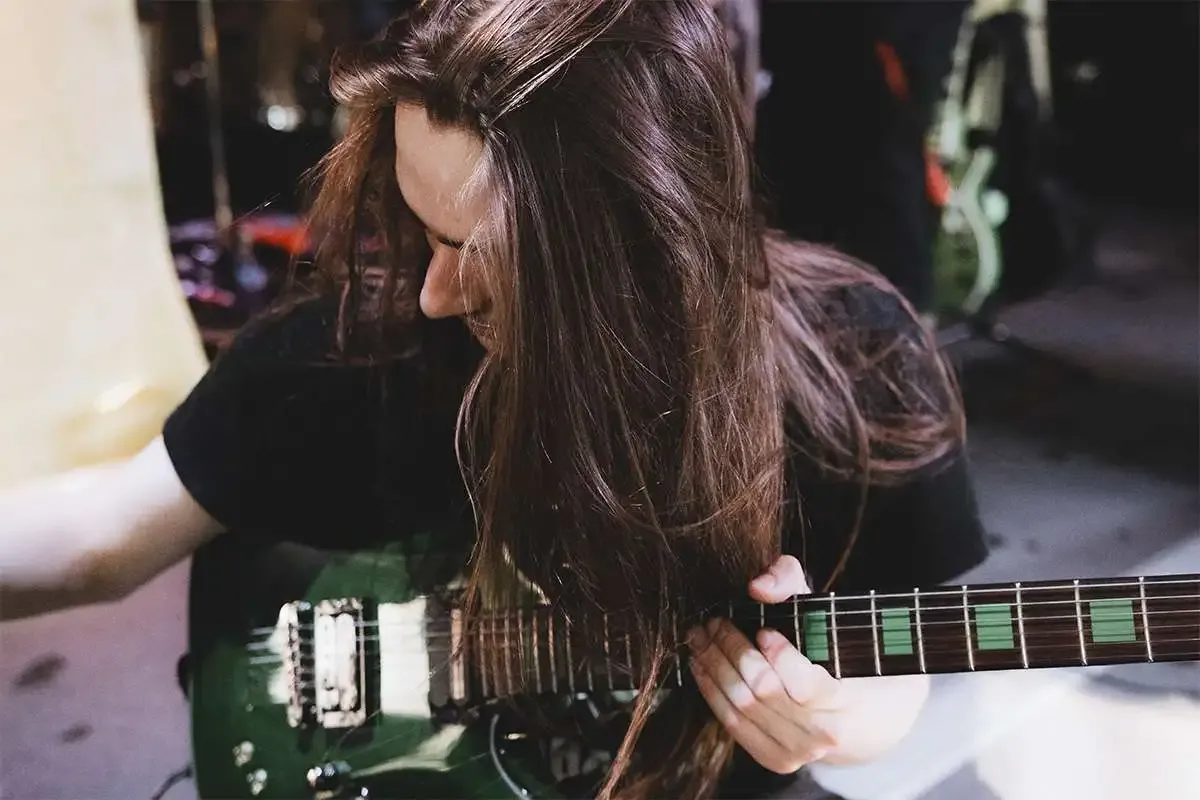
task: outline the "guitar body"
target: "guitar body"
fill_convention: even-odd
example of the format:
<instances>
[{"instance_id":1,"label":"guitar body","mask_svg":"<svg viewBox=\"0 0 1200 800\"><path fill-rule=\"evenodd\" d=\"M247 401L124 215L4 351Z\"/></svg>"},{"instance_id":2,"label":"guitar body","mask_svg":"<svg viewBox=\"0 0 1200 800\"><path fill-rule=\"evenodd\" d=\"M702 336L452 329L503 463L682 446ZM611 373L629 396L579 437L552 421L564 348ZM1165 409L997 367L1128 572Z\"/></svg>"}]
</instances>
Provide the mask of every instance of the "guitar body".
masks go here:
<instances>
[{"instance_id":1,"label":"guitar body","mask_svg":"<svg viewBox=\"0 0 1200 800\"><path fill-rule=\"evenodd\" d=\"M330 552L289 544L259 544L249 537L224 536L196 554L193 565L189 617L189 695L192 708L192 744L198 795L207 798L304 798L309 797L502 798L524 791L526 796L553 797L549 782L519 764L521 739L502 707L485 708L459 721L438 720L429 705L430 677L440 666L423 644L422 625L427 599L414 589L408 556L398 550ZM312 631L312 624L293 619L289 630L282 607L314 607L331 600L364 600L363 608L343 617L331 636L341 636L351 620L367 632L359 658L332 670L346 678L339 692L326 679L300 705L329 707L319 719L298 719L289 687L313 685L314 653L305 645L289 650L287 637ZM324 770L322 782L309 779L314 767Z\"/></svg>"},{"instance_id":2,"label":"guitar body","mask_svg":"<svg viewBox=\"0 0 1200 800\"><path fill-rule=\"evenodd\" d=\"M999 127L1000 98L1005 81L1006 62L1002 54L982 50L977 43L976 8L964 18L947 83L947 94L940 110L940 122L930 134L928 157L930 164L930 198L941 212L934 240L935 304L940 312L969 317L978 313L1000 284L1002 265L1000 239L997 230L1008 215L1007 197L991 184L998 158L994 136Z\"/></svg>"},{"instance_id":3,"label":"guitar body","mask_svg":"<svg viewBox=\"0 0 1200 800\"><path fill-rule=\"evenodd\" d=\"M975 149L966 160L951 165L946 177L951 187L943 205L939 227L934 238L934 258L936 277L936 300L938 309L968 316L977 313L999 284L1002 256L996 227L1006 213L1005 197L996 190L987 188L996 159L995 151L990 147L982 146Z\"/></svg>"}]
</instances>

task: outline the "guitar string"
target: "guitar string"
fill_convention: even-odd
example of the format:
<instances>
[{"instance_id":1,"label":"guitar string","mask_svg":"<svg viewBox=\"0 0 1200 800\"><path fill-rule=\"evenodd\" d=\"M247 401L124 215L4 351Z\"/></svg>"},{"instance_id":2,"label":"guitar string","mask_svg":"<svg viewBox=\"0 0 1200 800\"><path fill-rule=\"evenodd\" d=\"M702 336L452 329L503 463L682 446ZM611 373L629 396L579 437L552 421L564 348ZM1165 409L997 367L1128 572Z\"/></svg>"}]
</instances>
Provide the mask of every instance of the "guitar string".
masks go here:
<instances>
[{"instance_id":1,"label":"guitar string","mask_svg":"<svg viewBox=\"0 0 1200 800\"><path fill-rule=\"evenodd\" d=\"M920 637L927 657L932 654L964 651L962 636L943 636L935 634ZM1105 650L1116 644L1140 648L1144 647L1145 638L1137 638L1116 642L1090 642L1082 648L1089 656L1102 657ZM1077 642L1045 642L1026 635L1026 650L1065 650L1082 651ZM286 658L282 655L254 656L248 659L253 664L281 663L288 661L304 663L317 660L315 654L305 654ZM876 642L853 640L842 644L837 649L844 656L851 657L859 651L873 656ZM487 642L487 653L507 652L528 653L527 642L513 642L511 647L504 645L502 636ZM1200 642L1200 635L1169 638L1155 634L1150 641L1153 647L1160 648L1166 645ZM388 647L389 656L429 651L422 647L400 648ZM1042 636L1075 635L1077 627L1072 625L1045 632ZM1165 624L1157 627L1158 631L1171 631L1196 628L1193 624ZM1014 645L1003 650L1019 651L1018 635L1011 635ZM985 629L977 632L981 641L992 641ZM814 648L810 645L803 649L830 649L825 641L822 645ZM887 643L880 641L881 648L885 648ZM373 642L378 640L358 640L362 642ZM915 653L901 654L915 657ZM596 660L597 656L583 660Z\"/></svg>"},{"instance_id":2,"label":"guitar string","mask_svg":"<svg viewBox=\"0 0 1200 800\"><path fill-rule=\"evenodd\" d=\"M627 664L619 663L607 665L616 668L618 673L608 689L600 689L601 692L618 690L623 687L631 689L638 688L633 684L642 677ZM1054 663L1043 666L1031 663L1030 667L1025 667L1019 662L1003 662L996 667L1003 671L1019 671L1049 668L1067 668L1079 666L1072 657L1059 658ZM309 667L302 667L292 672L300 679L293 682L294 688L300 690L319 688L313 678L316 669ZM589 667L592 675L607 679L606 665L592 660L585 660L584 664L577 664L573 672L578 675L586 671L579 666ZM984 655L976 654L977 668L973 670L960 668L961 660L949 671L953 674L968 674L972 672L996 671L985 661L981 661ZM845 677L885 677L900 674L919 674L917 670L906 669L901 672L893 672L885 669L879 674L866 670L855 672ZM874 657L871 648L864 648L841 654L845 662L857 659L867 662ZM962 652L961 648L930 651L927 647L926 654L927 667L932 656L957 655ZM519 683L523 686L535 678L534 673L528 669L513 673L518 679L513 684ZM1200 640L1194 637L1180 639L1169 639L1162 641L1163 645L1182 644L1193 644ZM1070 650L1067 646L1060 647L1046 646L1039 649L1042 655L1049 655L1051 650L1058 651ZM1114 662L1099 661L1091 666L1112 666ZM663 679L669 683L673 681L669 669ZM928 674L939 674L936 662ZM489 671L494 675L499 664L491 664ZM1104 655L1089 654L1089 658L1103 659ZM554 674L564 675L566 671L561 666ZM498 685L509 684L507 680L496 681ZM916 660L916 655L908 655L909 659ZM1037 652L1039 648L1030 648L1030 652ZM431 671L431 675L442 670L436 669ZM550 670L543 670L541 674L549 674ZM616 683L621 683L622 687L616 687ZM982 651L986 654L996 651ZM1168 653L1165 658L1173 658Z\"/></svg>"},{"instance_id":3,"label":"guitar string","mask_svg":"<svg viewBox=\"0 0 1200 800\"><path fill-rule=\"evenodd\" d=\"M954 615L954 619L924 619L919 623L910 616L904 625L896 625L894 621L884 620L860 625L855 622L846 625L838 624L838 631L914 631L947 626L962 628L961 607L923 608L919 610L923 616L936 612L946 612ZM375 625L358 624L355 630L390 634L394 636L423 633L434 640L452 637L444 624L425 624L407 620ZM466 628L457 636L468 638L483 633L495 633L499 636L531 630L530 620L521 620L520 624L505 625L503 619L486 619L477 621L474 627ZM1119 620L1112 619L1112 614L1096 621L1091 613L1083 614L1073 613L1025 617L1026 624L1066 620L1077 622L1085 616L1093 624L1116 624ZM1200 608L1159 608L1146 610L1147 619L1154 616L1200 614ZM764 627L793 628L794 616L785 614L773 615L768 613L764 619L769 623ZM1007 627L1012 625L1011 614L1004 614L1006 619L999 621L980 620L977 614L970 623L975 627ZM315 630L313 625L302 625L283 629L300 631L307 641ZM266 646L274 636L265 636L254 640L246 646ZM273 635L282 628L258 628ZM583 622L574 622L582 630L588 630L589 626ZM1139 609L1134 609L1133 618L1138 620L1142 615ZM821 625L832 630L833 622L823 621ZM372 633L361 633L359 638L370 637ZM800 628L809 623L800 619Z\"/></svg>"},{"instance_id":4,"label":"guitar string","mask_svg":"<svg viewBox=\"0 0 1200 800\"><path fill-rule=\"evenodd\" d=\"M1053 636L1075 636L1078 630L1077 624L1070 624L1062 627L1039 631L1033 634L1027 633L1024 639L1027 647L1052 647L1077 648L1075 643L1045 643L1038 640ZM1166 631L1180 628L1195 629L1195 623L1164 624L1160 622L1152 631L1150 645L1157 648L1166 641L1162 637ZM1085 646L1091 648L1122 644L1141 647L1147 643L1144 635L1134 633L1130 639L1119 641L1093 641ZM499 631L493 635L473 637L476 642L482 639L489 651L501 650L505 637ZM991 641L1000 636L1001 627L976 626L975 631L976 637L981 641ZM930 643L938 640L938 632L916 636L908 635L905 639L920 640L928 649ZM248 653L262 653L267 660L283 660L282 656L268 656L269 650L249 645L245 648ZM394 653L417 652L427 652L427 645L400 650L391 645L388 651ZM870 630L869 625L853 628L839 628L839 633ZM373 637L356 639L361 644L376 644L381 640ZM1020 634L1010 633L1011 627L1003 626L1006 638L1011 635L1015 642L1020 640ZM426 642L432 643L448 638L436 635L423 637ZM962 637L957 632L953 636L945 637L947 641L962 642ZM867 649L873 649L875 644L871 639L860 643ZM889 636L877 635L880 644L885 646ZM945 623L942 627L961 628L961 624ZM525 643L514 643L513 650L524 648ZM315 646L314 640L304 640L303 645ZM895 628L886 632L893 637L899 633ZM1191 639L1200 642L1200 635ZM805 642L811 642L802 632ZM906 633L911 634L914 629L910 628Z\"/></svg>"},{"instance_id":5,"label":"guitar string","mask_svg":"<svg viewBox=\"0 0 1200 800\"><path fill-rule=\"evenodd\" d=\"M635 690L641 683L642 677L640 670L618 665L616 671L592 668L592 673L598 680L600 687L574 693L587 693ZM942 670L935 666L923 674L967 674L985 672L1032 672L1032 670L1079 667L1079 664L1057 662L1050 664L1033 664L1026 668L1018 664L985 664L975 669L965 669L955 665L952 669ZM502 697L514 694L529 694L530 688L534 688L534 694L543 693L535 690L534 681L539 677L527 669L522 672L514 672L511 682L503 677L493 683L494 692L487 692L481 697L470 698L473 702L490 697ZM319 687L310 670L299 670L295 674L297 679L290 684L295 690L304 691ZM845 674L846 678L877 678L906 674L919 674L916 669L907 669L897 673L886 670L878 674L865 669ZM664 674L663 686L680 686L679 678L668 668ZM1101 662L1091 666L1115 666L1115 662ZM584 670L575 669L575 675L585 675ZM555 674L564 675L565 671L561 669ZM548 674L548 670L542 670L542 674ZM497 675L493 667L492 674Z\"/></svg>"},{"instance_id":6,"label":"guitar string","mask_svg":"<svg viewBox=\"0 0 1200 800\"><path fill-rule=\"evenodd\" d=\"M1078 641L1046 642L1041 640L1051 636L1067 635L1074 636L1077 632L1077 626L1071 625L1048 631L1036 637L1026 636L1026 644L1031 647L1060 647L1079 649ZM1093 641L1086 643L1086 647L1103 647L1117 644L1144 647L1145 640L1142 636L1116 641ZM986 629L976 631L976 638L989 642L1012 638L1016 642L1021 638L1016 632L1009 636L1010 630L1006 628L1003 636ZM941 636L939 632L928 636L922 636L921 640L927 647L933 643L950 642L961 648L962 636ZM856 639L841 644L840 649L859 646L872 651L875 643L869 639ZM1156 627L1156 631L1164 632L1185 629L1195 630L1195 624L1163 624ZM485 641L488 652L505 649L504 637L498 636ZM822 637L819 644L807 638L802 643L811 648L826 649L827 637ZM511 649L515 651L529 652L528 642L513 642ZM1155 633L1150 642L1155 646L1167 640ZM397 654L409 651L401 648L389 647L388 654ZM1175 641L1200 641L1200 634L1197 635ZM280 660L279 656L265 654L259 657ZM413 647L411 651L429 652L425 647ZM297 658L316 658L313 654L298 655ZM361 643L377 643L379 640L356 640ZM1019 649L1019 645L1014 644L1013 649ZM549 649L544 645L539 649Z\"/></svg>"},{"instance_id":7,"label":"guitar string","mask_svg":"<svg viewBox=\"0 0 1200 800\"><path fill-rule=\"evenodd\" d=\"M724 611L733 610L736 617L741 613L757 614L759 609L765 609L767 614L789 616L795 604L791 598L774 604L740 601L729 604L719 604L712 607ZM928 598L935 597L934 593L893 595L877 594L874 598L877 603L892 597L911 599L916 598L923 613L942 611L959 611L962 607L963 592L959 591L936 596L953 598L956 602L943 605L924 605ZM870 602L872 596L828 596L798 595L797 600L804 613L821 612L831 613L821 606L831 599L837 603ZM513 620L516 614L544 612L554 607L547 605L532 605L513 608L507 612L482 614L477 619ZM1081 585L1078 602L1090 605L1094 603L1129 602L1141 604L1141 595L1116 597L1089 597ZM1200 601L1200 592L1187 592L1183 594L1156 595L1147 592L1146 603L1160 603L1166 601ZM1022 609L1051 605L1076 605L1077 599L1073 596L1068 598L1045 600L1022 600L1019 605ZM850 616L878 614L884 609L856 608L837 608L836 615L839 619ZM422 624L409 621L390 623L374 621L358 621L356 626L365 627ZM262 634L276 631L277 627L261 626L248 630L252 634ZM1021 586L1022 595L1037 591L1038 587ZM916 610L914 606L893 606L887 610ZM294 626L298 629L311 628L310 623ZM982 604L968 600L969 607L974 608ZM1064 589L1053 589L1053 591L1074 591L1074 586ZM609 617L621 617L620 612L615 612ZM1004 591L1015 594L1016 587ZM1147 583L1147 587L1162 585ZM969 598L973 590L967 590Z\"/></svg>"},{"instance_id":8,"label":"guitar string","mask_svg":"<svg viewBox=\"0 0 1200 800\"><path fill-rule=\"evenodd\" d=\"M961 639L929 637L924 640L926 661L930 655L946 655L959 654L963 651ZM874 646L869 642L847 642L840 645L841 655L846 657L863 656L874 656ZM1073 651L1076 656L1080 654L1079 643L1030 642L1025 650L1056 650ZM1140 648L1141 642L1098 643L1088 644L1088 657L1101 658L1112 655L1111 645L1118 644ZM1200 636L1192 636L1162 637L1155 644L1162 646L1173 644L1200 644ZM1020 646L1014 642L1013 646L1006 646L1001 650L976 650L977 658L991 654L1004 655L1020 654ZM264 663L282 663L284 658L268 658L260 656L249 661ZM888 655L889 658L902 656L916 660L917 651ZM599 657L584 657L576 663L602 663ZM317 661L312 655L300 658L303 663ZM504 648L488 648L488 654L499 654ZM526 654L526 650L514 648L508 651ZM559 662L555 665L561 669L565 664ZM614 664L625 663L616 658ZM1163 657L1170 657L1169 652L1164 652ZM822 646L821 650L834 650ZM1106 648L1094 650L1090 648Z\"/></svg>"},{"instance_id":9,"label":"guitar string","mask_svg":"<svg viewBox=\"0 0 1200 800\"><path fill-rule=\"evenodd\" d=\"M963 643L946 640L926 640L925 651L927 662L933 656L957 654L964 652ZM1078 645L1034 642L1027 645L1026 652L1069 652L1074 656L1082 654ZM301 665L300 671L313 671L309 665L317 659L313 656L304 656L294 660L277 657L258 657L247 660L255 666L299 661ZM840 647L842 658L850 660L860 656L873 658L874 650L872 644L859 642ZM1200 636L1161 638L1156 642L1160 648L1164 646L1200 643ZM1020 648L1015 645L1002 650L984 650L976 652L976 660L987 654L996 653L1003 655L1019 654ZM898 657L917 659L916 651L911 653L893 654L881 653L881 657L891 658ZM580 659L577 664L588 663L602 667L604 662L598 657ZM1102 649L1088 649L1088 658L1103 658L1107 655ZM505 649L497 647L488 649L488 654L503 654ZM1135 647L1141 647L1138 642L1120 642L1119 644ZM509 653L525 653L517 648L512 648ZM1171 653L1162 653L1163 657L1170 657ZM613 664L625 663L617 659Z\"/></svg>"},{"instance_id":10,"label":"guitar string","mask_svg":"<svg viewBox=\"0 0 1200 800\"><path fill-rule=\"evenodd\" d=\"M927 630L939 626L953 626L961 629L963 625L961 607L920 607L923 616L944 612L956 615L954 619L923 619L919 626L911 616L905 624L897 626L893 620L863 624L836 624L838 632L872 630L892 632L906 629L910 632ZM433 628L428 624L408 620L391 623L356 623L356 631L370 630L395 636L422 635L428 640L434 642L454 637L444 623ZM515 631L504 624L504 617L481 619L473 626L457 635L461 638L477 637L481 632L503 635L531 629L523 619ZM276 634L283 635L290 630L300 631L304 636L304 641L310 641L316 626L306 624L301 626L253 629L260 634L246 645L247 649L269 647ZM1094 624L1093 614L1070 614L1025 617L1026 624L1067 620L1078 622L1084 615ZM782 623L775 628L794 628L794 617L785 609L779 609L783 613L772 614L768 605L765 620L770 623ZM1200 609L1148 609L1144 616L1153 617L1164 615L1187 615L1200 613ZM971 623L975 627L1005 627L1011 625L1011 620L992 622L980 621L977 614ZM868 609L863 611L839 610L835 618L839 620L846 616L869 616L872 612ZM1102 623L1117 623L1110 613L1098 621ZM1073 601L1057 603L1045 603L1042 605L1074 605ZM1136 607L1132 613L1135 620L1143 615ZM369 633L358 636L362 640L372 640ZM822 626L832 630L833 624L826 620ZM882 617L882 609L874 612L877 617ZM584 630L587 624L577 622Z\"/></svg>"}]
</instances>

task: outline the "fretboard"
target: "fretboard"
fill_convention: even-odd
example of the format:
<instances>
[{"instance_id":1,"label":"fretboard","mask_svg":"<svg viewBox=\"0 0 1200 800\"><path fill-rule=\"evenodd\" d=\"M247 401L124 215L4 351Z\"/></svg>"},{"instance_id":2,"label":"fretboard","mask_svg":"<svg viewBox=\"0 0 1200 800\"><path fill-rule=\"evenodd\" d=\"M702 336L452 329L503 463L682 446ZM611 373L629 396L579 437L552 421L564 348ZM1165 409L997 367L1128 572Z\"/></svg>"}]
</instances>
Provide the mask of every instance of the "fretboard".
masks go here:
<instances>
[{"instance_id":1,"label":"fretboard","mask_svg":"<svg viewBox=\"0 0 1200 800\"><path fill-rule=\"evenodd\" d=\"M727 617L748 633L767 626L785 634L809 660L822 664L836 677L882 676L1200 660L1200 574L1153 577L987 584L913 592L802 596L775 606L745 603L714 610L713 616ZM606 616L570 622L543 606L483 617L466 636L465 664L471 677L470 699L479 700L522 693L555 694L634 689L643 684L636 638L627 634L626 621ZM659 680L663 687L679 686L686 678L686 648L681 642L688 626L675 626L680 647Z\"/></svg>"}]
</instances>

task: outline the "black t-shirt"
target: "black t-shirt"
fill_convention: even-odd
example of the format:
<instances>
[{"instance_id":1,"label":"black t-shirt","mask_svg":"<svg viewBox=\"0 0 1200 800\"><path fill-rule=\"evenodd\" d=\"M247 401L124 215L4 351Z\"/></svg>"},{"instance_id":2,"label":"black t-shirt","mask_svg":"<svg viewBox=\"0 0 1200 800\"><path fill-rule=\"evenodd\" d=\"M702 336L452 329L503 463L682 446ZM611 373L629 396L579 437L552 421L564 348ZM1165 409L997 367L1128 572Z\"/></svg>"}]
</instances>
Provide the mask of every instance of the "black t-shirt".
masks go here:
<instances>
[{"instance_id":1,"label":"black t-shirt","mask_svg":"<svg viewBox=\"0 0 1200 800\"><path fill-rule=\"evenodd\" d=\"M247 330L216 362L164 425L164 443L183 484L200 505L231 531L337 548L398 539L447 514L470 519L453 445L452 415L421 409L422 373L409 362L358 366L329 362L337 309L333 303L313 300ZM870 488L857 542L834 589L845 592L926 587L943 583L982 561L986 551L964 457L959 454L901 484ZM794 482L804 517L785 534L784 549L802 558L815 586L822 586L843 553L861 498L859 484L812 478ZM855 290L849 295L843 318L863 334L909 334L913 321L890 296L874 290ZM793 475L811 475L814 471L794 464Z\"/></svg>"}]
</instances>

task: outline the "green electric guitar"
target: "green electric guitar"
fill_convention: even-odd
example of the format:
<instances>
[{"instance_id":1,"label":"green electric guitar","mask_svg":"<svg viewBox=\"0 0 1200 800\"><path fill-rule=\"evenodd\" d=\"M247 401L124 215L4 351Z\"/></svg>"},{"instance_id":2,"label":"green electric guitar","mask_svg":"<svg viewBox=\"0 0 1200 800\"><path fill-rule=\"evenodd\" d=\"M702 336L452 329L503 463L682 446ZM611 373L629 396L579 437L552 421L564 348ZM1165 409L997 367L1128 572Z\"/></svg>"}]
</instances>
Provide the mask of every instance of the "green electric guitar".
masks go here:
<instances>
[{"instance_id":1,"label":"green electric guitar","mask_svg":"<svg viewBox=\"0 0 1200 800\"><path fill-rule=\"evenodd\" d=\"M620 712L638 678L632 644L620 618L567 621L541 605L488 614L470 631L461 624L453 591L419 591L409 574L413 561L398 550L333 552L224 536L196 555L192 572L189 672L194 767L199 795L206 798L541 798L577 796L565 788L572 777L604 766L602 754L620 739ZM1050 581L849 596L815 595L768 607L748 602L713 611L752 629L766 625L783 632L836 676L896 675L1200 660L1200 574L1156 577ZM573 733L533 737L522 727L518 701L538 702L546 723ZM680 659L664 674L664 689L679 685L689 676Z\"/></svg>"},{"instance_id":2,"label":"green electric guitar","mask_svg":"<svg viewBox=\"0 0 1200 800\"><path fill-rule=\"evenodd\" d=\"M1000 230L1009 221L1009 196L995 184L1002 127L1012 109L1006 102L1009 85L1026 74L1038 122L1050 119L1052 108L1049 58L1046 37L1046 0L975 0L964 14L945 85L945 93L927 140L928 187L930 199L939 212L934 248L935 300L938 312L951 318L975 316L1000 288L1005 266ZM994 28L991 36L980 37L980 29L1014 13L1022 19L1023 48L1003 45ZM1018 118L1008 122L1020 126Z\"/></svg>"},{"instance_id":3,"label":"green electric guitar","mask_svg":"<svg viewBox=\"0 0 1200 800\"><path fill-rule=\"evenodd\" d=\"M938 309L968 316L977 312L999 284L1002 260L997 229L1007 216L1007 198L989 184L997 158L993 140L1000 123L1005 64L1001 53L986 53L971 70L971 60L982 3L976 2L964 15L936 125L929 135L928 158L932 161L928 176L931 199L941 211L934 247L935 279Z\"/></svg>"}]
</instances>

